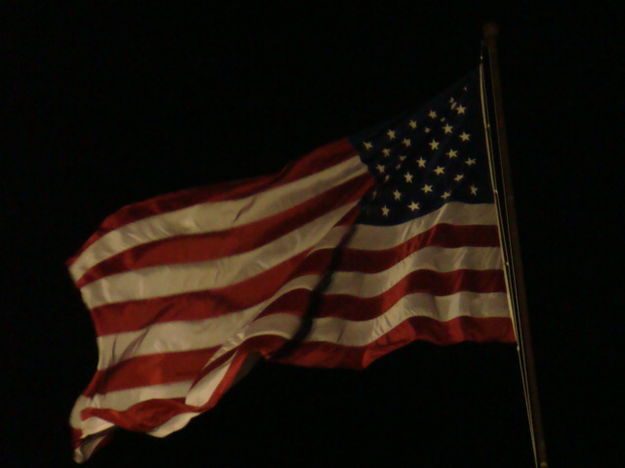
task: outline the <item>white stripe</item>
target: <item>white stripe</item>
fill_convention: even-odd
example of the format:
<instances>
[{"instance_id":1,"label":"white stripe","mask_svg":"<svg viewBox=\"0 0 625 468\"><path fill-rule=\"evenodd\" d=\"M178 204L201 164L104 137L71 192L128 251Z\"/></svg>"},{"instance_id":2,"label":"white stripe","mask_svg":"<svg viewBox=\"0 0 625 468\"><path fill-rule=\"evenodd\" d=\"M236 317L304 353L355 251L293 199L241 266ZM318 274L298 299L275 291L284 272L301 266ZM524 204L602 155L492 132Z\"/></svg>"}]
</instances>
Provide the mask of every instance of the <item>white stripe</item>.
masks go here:
<instances>
[{"instance_id":1,"label":"white stripe","mask_svg":"<svg viewBox=\"0 0 625 468\"><path fill-rule=\"evenodd\" d=\"M312 342L321 341L347 346L365 346L375 341L411 317L428 317L441 321L447 321L460 316L485 317L509 317L505 293L482 293L462 292L447 296L438 297L423 293L418 293L405 296L383 315L367 321L354 321L331 317L314 319L312 330L306 341ZM82 396L78 399L71 415L70 422L73 427L88 431L85 435L92 434L107 428L95 420L89 423L80 420L80 411L87 407L108 408L122 411L139 402L154 399L178 398L187 396L186 404L199 405L207 401L226 371L230 361L223 365L198 382L190 391L191 381L141 387L98 394L89 398ZM234 348L253 336L274 335L291 338L299 326L300 318L291 314L280 313L267 316L254 321L233 339L224 351ZM168 424L167 422L152 431L152 435L162 437L184 426L197 413L186 413Z\"/></svg>"},{"instance_id":2,"label":"white stripe","mask_svg":"<svg viewBox=\"0 0 625 468\"><path fill-rule=\"evenodd\" d=\"M149 435L160 438L165 437L173 432L181 429L186 426L191 419L197 416L202 413L194 412L183 412L185 413L180 413L174 416L153 429L147 432Z\"/></svg>"},{"instance_id":3,"label":"white stripe","mask_svg":"<svg viewBox=\"0 0 625 468\"><path fill-rule=\"evenodd\" d=\"M154 216L130 223L108 233L99 239L82 252L69 269L74 280L78 280L88 269L109 257L142 244L175 236L219 231L250 223L281 212L297 205L351 179L367 172L367 168L357 155L348 160L314 174L297 180L241 199L197 204L186 208Z\"/></svg>"},{"instance_id":4,"label":"white stripe","mask_svg":"<svg viewBox=\"0 0 625 468\"><path fill-rule=\"evenodd\" d=\"M305 275L293 279L285 284L269 298L247 309L221 317L197 321L187 321L171 322L151 325L140 330L102 336L97 338L99 353L98 369L103 369L111 366L125 359L148 354L185 349L198 349L215 345L221 344L224 335L228 336L232 334L233 326L237 329L257 315L276 299L290 291L298 289L312 290L319 280L320 275ZM334 248L341 240L347 231L348 227L340 226L330 231L322 241L328 248ZM185 327L184 323L195 324L195 328L189 334L175 326ZM215 334L220 339L214 340L204 334L207 330Z\"/></svg>"},{"instance_id":5,"label":"white stripe","mask_svg":"<svg viewBox=\"0 0 625 468\"><path fill-rule=\"evenodd\" d=\"M82 438L93 436L90 440L82 443L74 452L74 460L78 463L82 463L88 458L109 429L116 426L110 422L98 417L91 417L84 420L80 418L80 412L87 408L109 409L123 411L140 402L155 399L161 399L182 398L186 396L193 381L182 381L173 383L139 387L128 389L108 392L104 394L97 394L92 397L80 396L73 407L70 417L70 426L81 431Z\"/></svg>"},{"instance_id":6,"label":"white stripe","mask_svg":"<svg viewBox=\"0 0 625 468\"><path fill-rule=\"evenodd\" d=\"M251 321L264 306L289 290L301 288L311 290L318 280L318 275L306 275L288 283L270 299L246 311L204 321L182 322L158 324L141 331L104 337L113 340L108 345L100 341L100 348L118 349L125 356L143 354L145 346L151 347L154 352L164 352L216 345L225 340L224 346L213 359L236 347L248 338L261 335L277 335L290 339L300 325L300 318L287 313L274 314L255 321ZM459 316L488 317L509 317L504 293L486 293L460 292L449 296L437 297L424 293L418 293L405 296L381 316L365 321L354 321L332 317L316 318L307 341L324 341L349 346L364 346L376 340L410 317L423 316L444 322ZM203 404L208 400L223 377L216 375L217 371L223 373L228 369L226 364L202 379L189 393L190 381L109 392L90 399L81 396L72 415L72 426L88 430L92 435L113 425L96 417L83 422L76 421L76 416L84 406L104 407L123 410L138 402L153 398L171 398L187 396L187 404ZM435 259L444 252L448 254L448 262L462 254L464 263L475 263L487 269L500 265L498 249L488 248L462 248L452 249L428 248L417 252L383 273L400 279L406 267L403 263L420 262L429 263L433 261L432 269L446 268L445 262ZM186 412L168 420L150 432L152 436L162 437L183 427L199 413ZM353 272L337 272L331 287L333 293L346 293L353 284ZM374 296L384 291L370 289L379 279L375 279L380 273L360 275L364 280L358 286L364 297ZM136 342L142 344L129 351L133 345L119 338L134 333ZM206 338L220 336L218 340L209 343ZM219 331L213 330L224 325L227 327ZM483 258L492 259L484 263Z\"/></svg>"},{"instance_id":7,"label":"white stripe","mask_svg":"<svg viewBox=\"0 0 625 468\"><path fill-rule=\"evenodd\" d=\"M359 202L350 202L269 243L250 251L209 261L162 265L130 271L108 276L88 284L81 288L82 298L90 309L104 304L151 298L217 288L235 284L264 272L292 257L313 247L320 242L348 211Z\"/></svg>"},{"instance_id":8,"label":"white stripe","mask_svg":"<svg viewBox=\"0 0 625 468\"><path fill-rule=\"evenodd\" d=\"M354 202L325 215L274 241L251 251L210 261L155 266L107 276L84 286L81 290L85 303L90 308L109 303L149 298L222 287L242 281L264 271L294 255L313 246L318 250L335 247L335 238L345 232L342 228L331 236L320 239L327 226L334 224L350 209L355 206ZM493 204L470 205L459 203L448 203L436 211L418 219L394 226L380 226L358 225L348 247L365 250L381 250L391 248L431 228L431 223L488 224L495 216Z\"/></svg>"},{"instance_id":9,"label":"white stripe","mask_svg":"<svg viewBox=\"0 0 625 468\"><path fill-rule=\"evenodd\" d=\"M189 321L178 321L159 323L147 326L139 330L101 336L96 338L99 350L99 361L96 369L102 370L116 364L121 361L139 356L167 352L188 351L221 345L250 322L274 301L288 292L300 289L311 291L319 281L321 275L303 275L288 282L269 298L249 308L213 318Z\"/></svg>"},{"instance_id":10,"label":"white stripe","mask_svg":"<svg viewBox=\"0 0 625 468\"><path fill-rule=\"evenodd\" d=\"M96 394L90 397L82 395L78 398L74 406L70 415L70 424L73 428L84 430L84 421L80 417L80 412L86 408L99 408L123 411L135 404L144 401L152 399L161 399L180 398L185 396L191 386L192 380L164 384L152 385L120 390L111 391L101 394Z\"/></svg>"},{"instance_id":11,"label":"white stripe","mask_svg":"<svg viewBox=\"0 0 625 468\"><path fill-rule=\"evenodd\" d=\"M290 291L298 289L312 290L319 281L319 275L305 275L290 280L268 299L249 308L212 318L200 320L167 322L154 324L135 331L106 335L98 337L99 356L98 369L107 368L125 359L148 354L194 350L217 346L237 333L276 299ZM364 298L373 297L382 294L414 269L415 264L433 271L442 272L453 271L460 267L475 270L487 270L501 268L499 248L467 247L449 249L436 247L428 247L415 252L385 271L376 273L340 272L334 273L331 285L325 294L349 294Z\"/></svg>"},{"instance_id":12,"label":"white stripe","mask_svg":"<svg viewBox=\"0 0 625 468\"><path fill-rule=\"evenodd\" d=\"M430 229L435 225L444 223L463 226L470 225L496 225L497 219L494 204L467 204L459 202L450 202L445 204L437 210L418 218L409 220L401 224L390 226L358 225L354 235L350 240L349 247L356 249L371 250L385 250L396 246Z\"/></svg>"},{"instance_id":13,"label":"white stripe","mask_svg":"<svg viewBox=\"0 0 625 468\"><path fill-rule=\"evenodd\" d=\"M97 447L108 434L105 432L96 436L94 435L88 440L83 440L80 446L74 450L74 461L80 464L85 462L90 457Z\"/></svg>"},{"instance_id":14,"label":"white stripe","mask_svg":"<svg viewBox=\"0 0 625 468\"><path fill-rule=\"evenodd\" d=\"M102 336L97 338L99 353L98 369L101 370L109 367L121 361L140 356L152 354L197 350L220 345L230 336L235 334L250 321L260 313L260 306L255 306L246 310L209 319L159 323L142 328L141 330Z\"/></svg>"},{"instance_id":15,"label":"white stripe","mask_svg":"<svg viewBox=\"0 0 625 468\"><path fill-rule=\"evenodd\" d=\"M100 396L100 403L107 400L112 404L108 408L122 411L137 403L153 398L180 398L186 396L191 385L191 381L187 381L176 387L176 384L153 386L162 388L161 392L152 393L161 396L147 397L145 390L152 387L142 387L137 389L119 391ZM186 426L190 420L201 413L189 411L173 416L146 433L155 437L164 437ZM90 435L105 431L114 424L96 417L92 417L82 421L78 420L71 420L71 426L82 429L83 435ZM212 379L203 383L201 390L202 394L208 395L207 401L213 393L232 363L234 356L226 361L211 373ZM73 413L79 408L78 412L88 406L95 406L88 404L94 401L81 395L76 404ZM74 453L79 463L85 460L91 453L85 455L85 444ZM135 390L140 390L145 392L141 395L137 395ZM112 398L106 398L113 394L119 394ZM194 404L186 401L186 404L192 405ZM119 395L123 400L119 402Z\"/></svg>"},{"instance_id":16,"label":"white stripe","mask_svg":"<svg viewBox=\"0 0 625 468\"><path fill-rule=\"evenodd\" d=\"M364 298L374 297L385 292L410 273L422 270L427 270L444 273L460 269L479 270L496 270L502 267L499 247L460 247L456 248L426 247L415 252L386 270L376 273L348 272L335 272L326 294L347 294Z\"/></svg>"},{"instance_id":17,"label":"white stripe","mask_svg":"<svg viewBox=\"0 0 625 468\"><path fill-rule=\"evenodd\" d=\"M482 318L499 317L509 317L508 307L505 293L478 293L465 291L446 296L433 296L427 293L415 293L404 296L383 314L369 320L359 321L333 317L323 317L314 319L312 328L305 341L311 342L322 341L347 346L365 346L375 341L411 317L428 317L442 322L463 316ZM300 317L286 313L278 313L262 317L254 321L225 346L212 356L209 363L252 337L266 335L275 335L290 339L298 328L300 323Z\"/></svg>"},{"instance_id":18,"label":"white stripe","mask_svg":"<svg viewBox=\"0 0 625 468\"><path fill-rule=\"evenodd\" d=\"M382 315L366 321L356 321L333 317L315 318L311 331L304 341L311 342L328 342L344 346L361 347L371 344L410 318L415 317L428 317L438 321L447 321L463 316L484 318L497 317L509 317L507 302L505 293L483 293L461 292L446 296L435 296L425 293L417 293L404 296ZM237 347L247 340L256 336L272 335L291 339L300 325L300 317L285 312L266 316L254 321L231 340L212 357L211 361ZM205 376L191 388L186 398L188 404L200 405L208 401L210 395L203 392L204 385L214 384L215 374L211 372Z\"/></svg>"},{"instance_id":19,"label":"white stripe","mask_svg":"<svg viewBox=\"0 0 625 468\"><path fill-rule=\"evenodd\" d=\"M184 403L189 405L198 406L202 405L208 401L213 394L219 384L220 384L231 365L237 353L233 353L233 355L228 359L210 372L210 378L202 378L191 387L195 389L195 394L201 394L206 398L200 401L193 398L189 398L188 393Z\"/></svg>"},{"instance_id":20,"label":"white stripe","mask_svg":"<svg viewBox=\"0 0 625 468\"><path fill-rule=\"evenodd\" d=\"M505 293L484 293L463 292L445 296L435 296L425 293L417 293L404 296L381 316L365 321L354 321L333 317L324 317L315 320L310 334L306 341L321 341L330 342L346 346L365 346L375 341L411 317L428 317L438 321L445 322L461 316L480 318L509 317L508 307Z\"/></svg>"}]
</instances>

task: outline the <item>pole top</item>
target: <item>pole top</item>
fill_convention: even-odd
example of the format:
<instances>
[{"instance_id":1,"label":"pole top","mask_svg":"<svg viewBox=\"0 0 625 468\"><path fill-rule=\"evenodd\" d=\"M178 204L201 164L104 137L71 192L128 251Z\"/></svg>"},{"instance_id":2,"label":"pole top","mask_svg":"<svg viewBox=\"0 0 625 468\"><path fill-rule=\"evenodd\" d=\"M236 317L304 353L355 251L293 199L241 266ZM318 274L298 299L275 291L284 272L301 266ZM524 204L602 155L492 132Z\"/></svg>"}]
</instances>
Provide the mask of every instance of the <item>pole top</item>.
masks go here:
<instances>
[{"instance_id":1,"label":"pole top","mask_svg":"<svg viewBox=\"0 0 625 468\"><path fill-rule=\"evenodd\" d=\"M487 39L494 38L498 36L499 32L499 28L497 24L493 22L488 22L484 24L483 30L484 38Z\"/></svg>"}]
</instances>

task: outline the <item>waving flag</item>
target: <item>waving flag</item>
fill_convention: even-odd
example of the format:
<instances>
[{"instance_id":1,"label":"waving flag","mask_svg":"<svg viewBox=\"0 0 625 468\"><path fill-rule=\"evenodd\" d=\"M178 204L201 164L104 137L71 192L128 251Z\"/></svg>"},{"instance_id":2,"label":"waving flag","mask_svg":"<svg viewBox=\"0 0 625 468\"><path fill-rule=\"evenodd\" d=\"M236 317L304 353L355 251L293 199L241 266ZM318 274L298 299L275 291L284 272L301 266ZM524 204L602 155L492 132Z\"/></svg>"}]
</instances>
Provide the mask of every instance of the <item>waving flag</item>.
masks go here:
<instances>
[{"instance_id":1,"label":"waving flag","mask_svg":"<svg viewBox=\"0 0 625 468\"><path fill-rule=\"evenodd\" d=\"M108 218L67 265L95 324L99 354L97 372L74 406L70 420L73 429L76 461L85 461L116 426L161 437L182 428L193 417L214 406L253 356L306 366L364 368L376 358L418 339L443 345L467 341L514 342L506 295L485 140L477 71L420 108L354 136L321 147L275 175L185 191L126 206Z\"/></svg>"}]
</instances>

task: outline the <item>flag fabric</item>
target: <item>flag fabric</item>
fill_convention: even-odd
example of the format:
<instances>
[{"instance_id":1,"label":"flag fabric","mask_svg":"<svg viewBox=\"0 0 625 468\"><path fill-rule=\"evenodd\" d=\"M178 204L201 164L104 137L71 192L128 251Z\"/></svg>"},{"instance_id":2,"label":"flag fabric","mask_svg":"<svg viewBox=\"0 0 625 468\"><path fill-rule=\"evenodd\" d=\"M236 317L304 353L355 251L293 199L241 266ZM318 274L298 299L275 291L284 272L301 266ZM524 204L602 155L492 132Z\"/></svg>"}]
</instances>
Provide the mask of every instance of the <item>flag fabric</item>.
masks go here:
<instances>
[{"instance_id":1,"label":"flag fabric","mask_svg":"<svg viewBox=\"0 0 625 468\"><path fill-rule=\"evenodd\" d=\"M162 437L185 426L190 419L214 406L254 356L305 366L363 368L377 358L418 339L442 345L463 342L515 342L509 313L486 145L477 69L422 107L353 136L318 148L275 175L173 193L124 207L106 219L67 265L95 324L99 356L96 374L75 403L71 416L76 461L83 462L118 427ZM293 343L315 294L309 331ZM287 354L279 352L288 343L292 345ZM323 277L331 281L320 289Z\"/></svg>"}]
</instances>

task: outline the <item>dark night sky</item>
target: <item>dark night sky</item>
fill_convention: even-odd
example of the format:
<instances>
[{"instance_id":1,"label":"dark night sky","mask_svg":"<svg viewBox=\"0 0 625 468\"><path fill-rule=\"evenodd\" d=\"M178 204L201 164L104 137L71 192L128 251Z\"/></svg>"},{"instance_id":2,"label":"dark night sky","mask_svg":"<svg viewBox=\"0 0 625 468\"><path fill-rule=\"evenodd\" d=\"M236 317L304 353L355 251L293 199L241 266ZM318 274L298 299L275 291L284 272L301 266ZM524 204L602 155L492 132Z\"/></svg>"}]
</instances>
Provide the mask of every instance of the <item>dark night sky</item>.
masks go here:
<instances>
[{"instance_id":1,"label":"dark night sky","mask_svg":"<svg viewBox=\"0 0 625 468\"><path fill-rule=\"evenodd\" d=\"M354 9L301 3L292 8L203 6L129 7L122 2L90 3L88 7L3 6L2 56L9 61L3 72L5 143L17 143L2 155L2 213L8 283L3 289L5 332L4 434L0 446L2 466L71 466L67 418L73 402L93 374L97 357L93 330L86 310L63 265L105 217L123 205L179 189L273 172L298 156L426 100L464 74L478 59L482 23L491 18L501 23L500 59L517 203L548 448L553 467L608 467L623 464L622 433L613 414L620 399L610 378L617 373L616 289L605 278L617 251L609 236L615 225L610 216L622 195L621 170L616 165L623 153L607 130L623 119L622 84L622 42L616 41L616 10L490 10L472 4L444 10L414 2ZM531 455L515 350L509 346L466 344L446 348L417 343L386 356L364 371L302 369L263 363L227 394L218 407L164 440L122 432L85 466L323 466L530 467Z\"/></svg>"}]
</instances>

